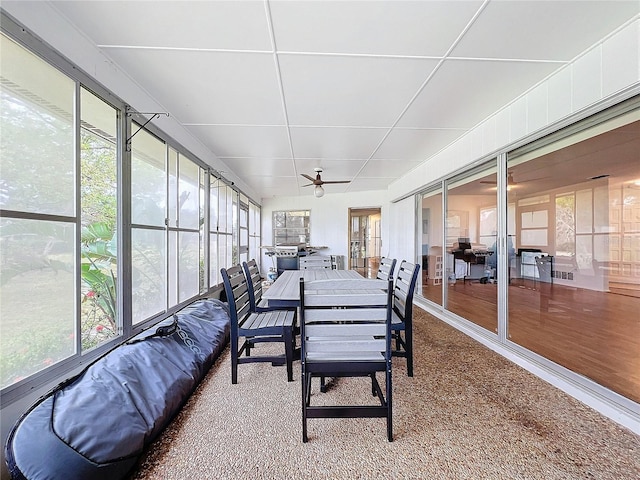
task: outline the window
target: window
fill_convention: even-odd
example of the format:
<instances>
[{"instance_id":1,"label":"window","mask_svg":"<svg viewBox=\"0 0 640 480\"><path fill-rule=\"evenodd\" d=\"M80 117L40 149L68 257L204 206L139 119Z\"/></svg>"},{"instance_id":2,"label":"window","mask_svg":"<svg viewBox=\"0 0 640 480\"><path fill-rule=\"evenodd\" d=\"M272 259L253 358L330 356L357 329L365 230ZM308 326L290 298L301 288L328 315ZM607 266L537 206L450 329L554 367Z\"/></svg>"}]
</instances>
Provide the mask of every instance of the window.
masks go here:
<instances>
[{"instance_id":1,"label":"window","mask_svg":"<svg viewBox=\"0 0 640 480\"><path fill-rule=\"evenodd\" d=\"M310 244L310 210L298 210L296 211L273 211L273 233L274 237L273 241L274 245L296 243Z\"/></svg>"},{"instance_id":2,"label":"window","mask_svg":"<svg viewBox=\"0 0 640 480\"><path fill-rule=\"evenodd\" d=\"M249 205L248 198L244 195L240 195L239 202L239 259L240 263L245 262L249 260Z\"/></svg>"},{"instance_id":3,"label":"window","mask_svg":"<svg viewBox=\"0 0 640 480\"><path fill-rule=\"evenodd\" d=\"M83 351L93 348L117 336L122 330L121 320L118 315L117 293L118 259L117 226L117 158L116 139L117 117L116 110L85 89L81 89L81 163L80 167L81 241L81 345Z\"/></svg>"},{"instance_id":4,"label":"window","mask_svg":"<svg viewBox=\"0 0 640 480\"><path fill-rule=\"evenodd\" d=\"M136 324L165 311L167 303L166 273L167 245L165 230L165 224L167 200L166 173L166 159L167 151L165 143L142 129L132 138L131 184L132 200L131 207L132 227L131 231L132 259L132 321ZM140 128L135 124L134 129Z\"/></svg>"},{"instance_id":5,"label":"window","mask_svg":"<svg viewBox=\"0 0 640 480\"><path fill-rule=\"evenodd\" d=\"M220 269L234 264L233 249L233 199L234 193L233 189L222 180L210 175L210 188L209 192L210 200L210 245L209 254L210 276L210 286L212 287L222 282L220 274Z\"/></svg>"},{"instance_id":6,"label":"window","mask_svg":"<svg viewBox=\"0 0 640 480\"><path fill-rule=\"evenodd\" d=\"M19 38L25 31L2 16L0 108L0 282L0 384L3 406L48 383L53 383L83 362L89 362L116 344L176 310L201 293L220 287L219 269L239 262L239 249L258 257L260 241L260 207L222 181L208 174L204 164L186 154L151 124L145 126L121 101L83 74L56 56L58 69L43 60L51 54L45 45L37 44L38 57L7 35Z\"/></svg>"},{"instance_id":7,"label":"window","mask_svg":"<svg viewBox=\"0 0 640 480\"><path fill-rule=\"evenodd\" d=\"M79 329L76 314L79 299L76 280L78 262L76 234L80 222L77 216L75 185L78 169L75 152L74 130L75 82L5 36L0 34L1 65L2 75L0 117L2 167L0 181L0 259L0 275L2 279L0 327L3 333L0 337L0 385L4 388L75 354L80 346ZM43 89L42 77L48 79Z\"/></svg>"},{"instance_id":8,"label":"window","mask_svg":"<svg viewBox=\"0 0 640 480\"><path fill-rule=\"evenodd\" d=\"M249 204L249 258L258 260L260 257L261 234L260 217L260 207L251 201Z\"/></svg>"}]
</instances>

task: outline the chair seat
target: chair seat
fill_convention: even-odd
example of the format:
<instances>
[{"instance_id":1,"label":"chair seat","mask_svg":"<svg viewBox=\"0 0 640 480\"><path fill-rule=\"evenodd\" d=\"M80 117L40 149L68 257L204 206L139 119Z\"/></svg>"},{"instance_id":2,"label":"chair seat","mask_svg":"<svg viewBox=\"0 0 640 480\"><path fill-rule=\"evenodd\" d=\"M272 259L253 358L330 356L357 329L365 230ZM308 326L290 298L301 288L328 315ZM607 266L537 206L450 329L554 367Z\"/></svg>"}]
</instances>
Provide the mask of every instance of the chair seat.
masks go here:
<instances>
[{"instance_id":1,"label":"chair seat","mask_svg":"<svg viewBox=\"0 0 640 480\"><path fill-rule=\"evenodd\" d=\"M384 365L385 359L381 352L342 352L338 354L330 352L326 353L319 352L317 353L311 353L307 354L306 359L307 362L312 363L315 361L320 362L350 362L354 361L367 362L380 362Z\"/></svg>"},{"instance_id":2,"label":"chair seat","mask_svg":"<svg viewBox=\"0 0 640 480\"><path fill-rule=\"evenodd\" d=\"M281 331L285 327L289 328L292 327L295 322L295 313L292 311L268 311L270 312L256 313L250 313L240 325L240 329L244 331L251 330L260 330L260 334L268 334L271 329L275 335Z\"/></svg>"}]
</instances>

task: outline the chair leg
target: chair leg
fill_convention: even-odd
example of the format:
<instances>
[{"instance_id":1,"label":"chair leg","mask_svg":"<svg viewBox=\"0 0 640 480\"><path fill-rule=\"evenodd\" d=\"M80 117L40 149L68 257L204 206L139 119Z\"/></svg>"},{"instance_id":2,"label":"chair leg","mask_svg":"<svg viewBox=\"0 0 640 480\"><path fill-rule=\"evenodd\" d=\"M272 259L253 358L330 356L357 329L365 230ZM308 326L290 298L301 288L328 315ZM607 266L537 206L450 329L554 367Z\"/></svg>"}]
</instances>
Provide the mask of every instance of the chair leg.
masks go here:
<instances>
[{"instance_id":1,"label":"chair leg","mask_svg":"<svg viewBox=\"0 0 640 480\"><path fill-rule=\"evenodd\" d=\"M289 382L293 381L293 365L292 367L294 351L293 326L290 328L285 328L284 333L285 352L287 371L287 377Z\"/></svg>"},{"instance_id":2,"label":"chair leg","mask_svg":"<svg viewBox=\"0 0 640 480\"><path fill-rule=\"evenodd\" d=\"M231 357L232 379L232 384L237 384L238 357L238 339L237 334L232 332L230 340Z\"/></svg>"},{"instance_id":3,"label":"chair leg","mask_svg":"<svg viewBox=\"0 0 640 480\"><path fill-rule=\"evenodd\" d=\"M308 384L310 384L310 379L308 374L307 375L303 370L302 377L302 431L303 443L308 443L307 428L307 424L306 407L307 409L309 399Z\"/></svg>"},{"instance_id":4,"label":"chair leg","mask_svg":"<svg viewBox=\"0 0 640 480\"><path fill-rule=\"evenodd\" d=\"M412 327L409 325L407 325L405 332L405 348L407 363L407 374L409 377L413 377L413 350Z\"/></svg>"},{"instance_id":5,"label":"chair leg","mask_svg":"<svg viewBox=\"0 0 640 480\"><path fill-rule=\"evenodd\" d=\"M387 417L387 431L388 441L391 442L393 441L392 408L393 403L392 400L392 378L391 363L390 359L387 366L386 377L386 395Z\"/></svg>"},{"instance_id":6,"label":"chair leg","mask_svg":"<svg viewBox=\"0 0 640 480\"><path fill-rule=\"evenodd\" d=\"M311 377L309 374L306 378L305 402L306 406L309 406L310 404L311 390L312 386Z\"/></svg>"}]
</instances>

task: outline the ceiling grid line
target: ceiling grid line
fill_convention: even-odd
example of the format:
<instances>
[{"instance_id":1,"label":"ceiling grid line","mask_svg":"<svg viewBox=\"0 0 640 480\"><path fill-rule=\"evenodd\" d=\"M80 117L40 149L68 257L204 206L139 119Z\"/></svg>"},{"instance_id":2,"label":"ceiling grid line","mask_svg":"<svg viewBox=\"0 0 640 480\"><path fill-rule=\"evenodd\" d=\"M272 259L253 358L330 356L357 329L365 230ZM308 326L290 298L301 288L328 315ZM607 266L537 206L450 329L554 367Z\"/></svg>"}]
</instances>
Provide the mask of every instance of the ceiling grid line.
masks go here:
<instances>
[{"instance_id":1,"label":"ceiling grid line","mask_svg":"<svg viewBox=\"0 0 640 480\"><path fill-rule=\"evenodd\" d=\"M280 66L278 55L277 47L273 25L269 0L264 0L264 6L268 30L273 52L273 59L278 83L287 135L294 175L297 177L297 169L295 160L295 156L289 123L288 113ZM298 188L298 193L300 193L299 186Z\"/></svg>"},{"instance_id":2,"label":"ceiling grid line","mask_svg":"<svg viewBox=\"0 0 640 480\"><path fill-rule=\"evenodd\" d=\"M449 55L458 44L487 6L490 0L484 0L483 4L478 9L473 16L453 42L445 53L440 59L437 64L427 77L400 114L379 143L369 157L362 166L355 176L356 177L362 172L369 162L378 151L396 126L427 85L435 75L442 65L447 59Z\"/></svg>"}]
</instances>

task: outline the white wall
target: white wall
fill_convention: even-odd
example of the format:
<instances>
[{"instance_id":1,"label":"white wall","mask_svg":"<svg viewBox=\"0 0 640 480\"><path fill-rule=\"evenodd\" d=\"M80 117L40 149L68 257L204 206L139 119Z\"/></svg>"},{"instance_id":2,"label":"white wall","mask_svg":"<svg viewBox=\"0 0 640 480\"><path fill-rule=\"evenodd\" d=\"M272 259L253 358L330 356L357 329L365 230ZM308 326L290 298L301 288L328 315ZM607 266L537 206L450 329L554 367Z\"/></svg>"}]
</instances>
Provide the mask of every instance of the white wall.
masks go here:
<instances>
[{"instance_id":1,"label":"white wall","mask_svg":"<svg viewBox=\"0 0 640 480\"><path fill-rule=\"evenodd\" d=\"M307 195L292 197L286 197L266 198L262 200L262 245L273 245L273 235L272 216L273 211L288 210L310 210L310 239L312 246L325 246L329 248L319 252L328 255L345 255L345 262L348 262L349 248L349 208L381 208L381 234L382 244L381 251L383 256L387 256L389 249L389 203L386 191L375 191L340 194L325 193L325 197L319 198L313 197L313 190L309 189ZM261 272L266 272L273 263L265 254L263 249L262 256Z\"/></svg>"},{"instance_id":2,"label":"white wall","mask_svg":"<svg viewBox=\"0 0 640 480\"><path fill-rule=\"evenodd\" d=\"M396 259L399 261L406 260L413 263L417 262L417 256L416 251L421 252L421 245L417 241L416 222L418 217L414 214L415 208L415 199L411 197L402 201L391 204L389 209L390 215L390 227L389 250L388 255L383 247L383 255Z\"/></svg>"}]
</instances>

